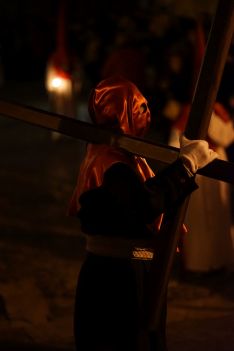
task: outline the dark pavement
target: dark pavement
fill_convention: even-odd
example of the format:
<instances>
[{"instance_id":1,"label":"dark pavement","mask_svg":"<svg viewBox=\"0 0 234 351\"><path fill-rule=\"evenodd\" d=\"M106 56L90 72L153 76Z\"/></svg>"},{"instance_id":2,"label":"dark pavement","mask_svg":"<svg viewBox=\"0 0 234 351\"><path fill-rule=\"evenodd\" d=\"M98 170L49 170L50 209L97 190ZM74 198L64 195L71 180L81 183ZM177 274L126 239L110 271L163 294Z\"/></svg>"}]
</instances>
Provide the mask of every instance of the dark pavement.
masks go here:
<instances>
[{"instance_id":1,"label":"dark pavement","mask_svg":"<svg viewBox=\"0 0 234 351\"><path fill-rule=\"evenodd\" d=\"M75 287L80 265L84 252L84 241L79 235L79 225L77 220L66 216L66 208L75 183L79 165L83 150L83 143L66 137L54 142L49 131L27 125L18 121L7 119L0 116L0 153L1 157L0 178L0 345L0 351L73 351L72 320ZM234 351L234 272L217 272L203 276L181 273L179 256L177 256L169 285L168 300L168 326L167 330L169 351ZM0 91L0 97L6 98L41 108L48 108L47 98L44 93L42 83L23 84L10 84Z\"/></svg>"}]
</instances>

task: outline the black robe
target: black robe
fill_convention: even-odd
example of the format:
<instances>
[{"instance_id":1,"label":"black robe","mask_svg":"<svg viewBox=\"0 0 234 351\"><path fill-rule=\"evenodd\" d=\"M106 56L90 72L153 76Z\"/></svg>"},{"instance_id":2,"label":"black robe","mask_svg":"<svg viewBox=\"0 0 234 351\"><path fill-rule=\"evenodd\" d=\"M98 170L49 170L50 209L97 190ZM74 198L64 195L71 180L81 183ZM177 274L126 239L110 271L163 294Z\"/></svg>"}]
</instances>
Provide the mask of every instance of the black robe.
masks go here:
<instances>
[{"instance_id":1,"label":"black robe","mask_svg":"<svg viewBox=\"0 0 234 351\"><path fill-rule=\"evenodd\" d=\"M166 301L158 329L150 333L145 331L142 318L143 314L144 302L147 297L145 292L147 283L150 261L136 260L100 256L88 252L80 272L76 297L74 330L77 351L150 351L166 351L165 327L166 319ZM151 239L156 233L152 230L155 219L161 214L179 205L187 195L197 188L194 178L188 175L180 159L175 162L144 183L135 172L128 165L121 163L116 163L105 172L102 186L83 193L80 198L81 209L78 214L83 232L89 235L115 236L131 239Z\"/></svg>"}]
</instances>

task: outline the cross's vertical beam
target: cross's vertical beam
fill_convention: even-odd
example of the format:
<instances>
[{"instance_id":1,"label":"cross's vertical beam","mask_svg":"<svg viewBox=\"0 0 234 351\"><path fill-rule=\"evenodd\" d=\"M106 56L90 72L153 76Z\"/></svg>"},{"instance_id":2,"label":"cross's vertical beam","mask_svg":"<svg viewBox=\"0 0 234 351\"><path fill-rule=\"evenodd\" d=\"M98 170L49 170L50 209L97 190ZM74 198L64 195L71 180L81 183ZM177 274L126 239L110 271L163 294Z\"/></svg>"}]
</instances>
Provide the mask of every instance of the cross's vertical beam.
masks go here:
<instances>
[{"instance_id":1,"label":"cross's vertical beam","mask_svg":"<svg viewBox=\"0 0 234 351\"><path fill-rule=\"evenodd\" d=\"M201 70L198 78L192 103L192 106L185 133L188 138L193 139L199 138L204 140L207 136L207 132L213 107L217 94L222 76L228 53L234 29L234 0L219 0L215 15L209 36Z\"/></svg>"},{"instance_id":2,"label":"cross's vertical beam","mask_svg":"<svg viewBox=\"0 0 234 351\"><path fill-rule=\"evenodd\" d=\"M234 0L219 0L209 37L207 46L203 62L196 87L189 120L186 128L185 135L191 139L205 139L206 137L213 106L215 101L227 56L233 34L234 26ZM146 321L149 328L153 328L158 324L163 302L165 298L170 274L178 240L180 235L180 231L186 212L189 199L187 199L182 205L171 213L165 215L160 236L159 242L155 248L155 254L152 262L150 286L149 289L149 297L146 308Z\"/></svg>"}]
</instances>

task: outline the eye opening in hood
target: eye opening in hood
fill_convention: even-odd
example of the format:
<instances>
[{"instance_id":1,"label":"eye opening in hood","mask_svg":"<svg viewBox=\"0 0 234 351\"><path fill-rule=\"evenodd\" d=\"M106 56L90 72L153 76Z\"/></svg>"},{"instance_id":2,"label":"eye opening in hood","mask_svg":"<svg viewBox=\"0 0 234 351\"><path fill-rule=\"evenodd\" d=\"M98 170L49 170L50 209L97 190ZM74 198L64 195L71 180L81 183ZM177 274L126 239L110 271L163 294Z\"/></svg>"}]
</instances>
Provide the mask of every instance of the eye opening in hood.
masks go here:
<instances>
[{"instance_id":1,"label":"eye opening in hood","mask_svg":"<svg viewBox=\"0 0 234 351\"><path fill-rule=\"evenodd\" d=\"M91 92L88 106L91 119L96 124L102 125L120 131L125 134L136 136L142 136L148 129L150 122L150 112L145 98L138 89L135 84L121 77L111 77L100 82Z\"/></svg>"}]
</instances>

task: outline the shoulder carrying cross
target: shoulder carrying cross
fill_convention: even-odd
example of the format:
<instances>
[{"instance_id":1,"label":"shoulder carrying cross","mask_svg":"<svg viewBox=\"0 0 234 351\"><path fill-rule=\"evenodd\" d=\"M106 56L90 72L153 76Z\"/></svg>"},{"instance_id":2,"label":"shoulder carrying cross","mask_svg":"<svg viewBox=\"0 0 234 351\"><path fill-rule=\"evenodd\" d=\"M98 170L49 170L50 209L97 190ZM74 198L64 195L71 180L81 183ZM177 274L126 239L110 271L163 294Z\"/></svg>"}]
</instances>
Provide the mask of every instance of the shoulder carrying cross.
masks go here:
<instances>
[{"instance_id":1,"label":"shoulder carrying cross","mask_svg":"<svg viewBox=\"0 0 234 351\"><path fill-rule=\"evenodd\" d=\"M227 56L233 34L234 24L234 0L219 0L209 37L205 55L198 80L193 100L189 119L185 133L186 137L190 139L205 139L206 137L212 111L213 105L215 101ZM59 132L72 137L95 143L105 143L123 148L130 152L165 163L170 163L176 160L179 150L175 148L151 143L135 138L124 135L115 134L109 130L63 116L19 105L14 104L4 101L0 101L0 115L17 119L42 127ZM187 198L184 203L172 213L164 217L161 234L160 247L157 246L152 264L151 275L151 286L149 290L149 294L148 305L146 309L146 325L150 329L158 323L158 318L160 314L162 304L166 291L175 251L180 233L180 229L183 222L189 200ZM219 160L215 160L209 165L198 171L199 174L234 184L234 164L229 162Z\"/></svg>"}]
</instances>

